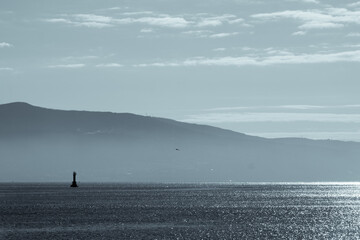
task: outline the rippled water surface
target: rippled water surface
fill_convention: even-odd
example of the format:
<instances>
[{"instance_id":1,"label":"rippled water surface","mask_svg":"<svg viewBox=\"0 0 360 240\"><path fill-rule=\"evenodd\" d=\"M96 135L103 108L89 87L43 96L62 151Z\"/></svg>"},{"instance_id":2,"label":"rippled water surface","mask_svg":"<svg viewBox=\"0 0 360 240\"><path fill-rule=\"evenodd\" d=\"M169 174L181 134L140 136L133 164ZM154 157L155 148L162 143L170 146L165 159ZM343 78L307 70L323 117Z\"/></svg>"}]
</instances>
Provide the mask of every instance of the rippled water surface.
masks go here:
<instances>
[{"instance_id":1,"label":"rippled water surface","mask_svg":"<svg viewBox=\"0 0 360 240\"><path fill-rule=\"evenodd\" d=\"M0 184L0 239L271 239L356 239L360 238L360 185L356 184L82 184L79 188L73 189L67 184Z\"/></svg>"}]
</instances>

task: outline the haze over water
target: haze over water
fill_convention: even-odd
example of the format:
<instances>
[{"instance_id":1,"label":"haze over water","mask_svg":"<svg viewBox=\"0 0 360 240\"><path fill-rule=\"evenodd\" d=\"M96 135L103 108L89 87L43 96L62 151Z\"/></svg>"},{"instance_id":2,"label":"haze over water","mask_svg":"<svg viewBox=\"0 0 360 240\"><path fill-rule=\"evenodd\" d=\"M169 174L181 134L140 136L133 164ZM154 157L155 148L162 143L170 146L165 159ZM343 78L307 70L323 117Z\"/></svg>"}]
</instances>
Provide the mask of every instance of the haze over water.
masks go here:
<instances>
[{"instance_id":1,"label":"haze over water","mask_svg":"<svg viewBox=\"0 0 360 240\"><path fill-rule=\"evenodd\" d=\"M0 239L87 239L91 238L104 239L271 239L356 239L360 237L360 185L356 184L317 183L307 184L303 183L247 184L93 184L82 184L76 189L69 189L68 184L0 184Z\"/></svg>"}]
</instances>

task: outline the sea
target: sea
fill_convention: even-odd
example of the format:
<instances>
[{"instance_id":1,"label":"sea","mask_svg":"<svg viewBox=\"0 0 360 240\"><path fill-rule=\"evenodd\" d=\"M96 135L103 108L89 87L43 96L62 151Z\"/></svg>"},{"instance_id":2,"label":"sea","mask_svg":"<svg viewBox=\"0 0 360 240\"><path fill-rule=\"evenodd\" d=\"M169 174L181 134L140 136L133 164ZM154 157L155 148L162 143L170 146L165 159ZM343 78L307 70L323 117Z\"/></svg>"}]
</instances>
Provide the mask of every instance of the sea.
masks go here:
<instances>
[{"instance_id":1,"label":"sea","mask_svg":"<svg viewBox=\"0 0 360 240\"><path fill-rule=\"evenodd\" d=\"M360 239L360 183L218 183L172 184L110 183L103 184L87 183L79 183L79 188L70 188L68 183L0 183L0 239L153 239L323 239Z\"/></svg>"}]
</instances>

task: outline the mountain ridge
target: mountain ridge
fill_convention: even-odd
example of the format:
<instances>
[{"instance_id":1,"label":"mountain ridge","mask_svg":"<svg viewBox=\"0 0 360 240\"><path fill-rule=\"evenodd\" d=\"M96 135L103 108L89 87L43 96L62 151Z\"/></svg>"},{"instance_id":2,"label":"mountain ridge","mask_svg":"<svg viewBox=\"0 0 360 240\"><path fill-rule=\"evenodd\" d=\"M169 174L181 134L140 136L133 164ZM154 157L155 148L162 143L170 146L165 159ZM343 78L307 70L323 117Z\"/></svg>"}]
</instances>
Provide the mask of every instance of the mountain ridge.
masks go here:
<instances>
[{"instance_id":1,"label":"mountain ridge","mask_svg":"<svg viewBox=\"0 0 360 240\"><path fill-rule=\"evenodd\" d=\"M141 128L143 124L150 122L153 129L160 130L159 128L177 127L189 131L200 131L201 130L206 131L210 130L215 131L223 131L229 134L240 136L254 137L251 136L225 129L204 125L180 122L170 119L156 117L144 116L131 113L102 112L92 111L66 110L61 110L38 107L22 102L16 102L7 104L0 105L0 115L2 124L0 125L0 130L4 130L1 125L6 125L7 128L12 125L11 130L15 131L16 128L24 127L24 117L28 123L29 120L38 121L26 127L29 129L40 130L35 127L40 127L46 124L51 124L54 130L56 125L59 125L59 118L61 118L62 124L76 124L71 128L78 127L79 129L83 128L84 131L93 132L100 130L99 124L106 125L107 129L116 128L123 128L134 127ZM89 119L96 116L95 120ZM132 121L132 125L128 122L126 121ZM47 129L47 131L51 131L53 129Z\"/></svg>"},{"instance_id":2,"label":"mountain ridge","mask_svg":"<svg viewBox=\"0 0 360 240\"><path fill-rule=\"evenodd\" d=\"M0 170L0 181L62 181L74 170L78 171L85 181L166 182L200 182L253 181L356 181L360 179L357 169L359 169L360 143L325 140L313 140L297 138L279 139L266 139L209 126L179 122L174 120L123 113L55 110L33 106L26 103L18 102L0 105L0 161L3 166Z\"/></svg>"}]
</instances>

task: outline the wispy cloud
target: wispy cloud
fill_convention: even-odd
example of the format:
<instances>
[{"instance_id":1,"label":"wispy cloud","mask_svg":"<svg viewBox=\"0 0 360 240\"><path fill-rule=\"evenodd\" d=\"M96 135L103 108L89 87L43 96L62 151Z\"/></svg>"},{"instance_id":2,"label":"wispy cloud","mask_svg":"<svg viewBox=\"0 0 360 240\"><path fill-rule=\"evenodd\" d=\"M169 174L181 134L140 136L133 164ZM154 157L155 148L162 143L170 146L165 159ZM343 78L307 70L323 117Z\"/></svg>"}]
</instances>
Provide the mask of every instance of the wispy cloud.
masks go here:
<instances>
[{"instance_id":1,"label":"wispy cloud","mask_svg":"<svg viewBox=\"0 0 360 240\"><path fill-rule=\"evenodd\" d=\"M293 53L288 51L288 50L272 48L273 47L268 47L270 48L267 48L263 50L261 50L270 55L293 55ZM256 50L259 51L259 49Z\"/></svg>"},{"instance_id":2,"label":"wispy cloud","mask_svg":"<svg viewBox=\"0 0 360 240\"><path fill-rule=\"evenodd\" d=\"M222 38L234 36L240 34L237 32L232 32L228 33L218 33L209 35L210 38Z\"/></svg>"},{"instance_id":3,"label":"wispy cloud","mask_svg":"<svg viewBox=\"0 0 360 240\"><path fill-rule=\"evenodd\" d=\"M191 115L182 121L188 122L205 124L220 123L230 123L253 122L295 122L299 121L304 122L325 122L329 123L333 122L342 123L360 123L360 114L346 114L324 113L301 113L267 112L250 112L248 113L209 113L205 114Z\"/></svg>"},{"instance_id":4,"label":"wispy cloud","mask_svg":"<svg viewBox=\"0 0 360 240\"><path fill-rule=\"evenodd\" d=\"M224 107L205 109L197 113L186 116L182 121L194 123L215 125L222 126L229 124L232 125L242 123L250 123L255 126L273 126L266 131L272 132L281 130L278 127L280 123L296 124L296 130L298 134L309 131L308 124L321 124L326 130L326 125L337 123L344 124L349 124L353 126L360 123L360 116L359 112L360 108L360 104L350 104L346 105L279 105ZM333 124L330 131L336 131L340 129L334 129ZM264 131L264 127L260 127L258 131ZM255 127L249 131L257 131ZM348 131L353 131L354 129L350 127ZM258 135L261 133L254 133L254 135ZM238 130L243 132L240 127Z\"/></svg>"},{"instance_id":5,"label":"wispy cloud","mask_svg":"<svg viewBox=\"0 0 360 240\"><path fill-rule=\"evenodd\" d=\"M247 134L255 136L258 136L268 138L287 138L292 137L299 138L320 139L333 139L347 141L360 141L360 132L358 131L326 131L328 132L320 131L303 131L299 132L247 132Z\"/></svg>"},{"instance_id":6,"label":"wispy cloud","mask_svg":"<svg viewBox=\"0 0 360 240\"><path fill-rule=\"evenodd\" d=\"M211 35L214 34L213 31L209 30L191 30L182 32L184 34L194 36L197 38L207 38Z\"/></svg>"},{"instance_id":7,"label":"wispy cloud","mask_svg":"<svg viewBox=\"0 0 360 240\"><path fill-rule=\"evenodd\" d=\"M145 17L134 19L122 19L116 20L120 23L141 23L156 26L174 28L183 28L189 25L191 23L190 22L181 17L162 16L164 17Z\"/></svg>"},{"instance_id":8,"label":"wispy cloud","mask_svg":"<svg viewBox=\"0 0 360 240\"><path fill-rule=\"evenodd\" d=\"M119 25L132 24L141 24L159 27L170 28L180 28L191 27L195 28L212 27L220 26L226 24L240 24L244 26L248 26L243 19L231 14L216 15L204 14L169 15L169 14L156 13L151 11L141 11L139 12L126 12L118 14L117 17L108 16L92 14L66 14L58 15L61 17L55 18L45 19L44 22L55 23L60 23L69 24L75 26L81 26L97 28L112 27Z\"/></svg>"},{"instance_id":9,"label":"wispy cloud","mask_svg":"<svg viewBox=\"0 0 360 240\"><path fill-rule=\"evenodd\" d=\"M104 64L97 64L96 67L103 68L115 68L124 67L124 65L117 63L108 63Z\"/></svg>"},{"instance_id":10,"label":"wispy cloud","mask_svg":"<svg viewBox=\"0 0 360 240\"><path fill-rule=\"evenodd\" d=\"M0 67L0 71L14 71L14 69L9 67Z\"/></svg>"},{"instance_id":11,"label":"wispy cloud","mask_svg":"<svg viewBox=\"0 0 360 240\"><path fill-rule=\"evenodd\" d=\"M81 27L98 28L112 27L113 25L108 22L104 21L105 17L95 15L85 14L76 14L72 16L75 19L55 18L47 19L43 20L46 22L53 23L63 23L72 25L77 27Z\"/></svg>"},{"instance_id":12,"label":"wispy cloud","mask_svg":"<svg viewBox=\"0 0 360 240\"><path fill-rule=\"evenodd\" d=\"M218 111L251 111L262 111L266 110L267 111L271 110L273 111L294 110L332 110L332 111L336 110L353 109L360 110L360 104L352 104L350 105L281 105L259 106L246 106L228 107L224 107L205 109L205 111L215 112Z\"/></svg>"},{"instance_id":13,"label":"wispy cloud","mask_svg":"<svg viewBox=\"0 0 360 240\"><path fill-rule=\"evenodd\" d=\"M348 34L347 33L347 37L360 37L360 32L353 32Z\"/></svg>"},{"instance_id":14,"label":"wispy cloud","mask_svg":"<svg viewBox=\"0 0 360 240\"><path fill-rule=\"evenodd\" d=\"M74 14L73 17L77 20L81 21L82 22L89 22L106 23L110 23L114 20L111 17L98 15L90 14Z\"/></svg>"},{"instance_id":15,"label":"wispy cloud","mask_svg":"<svg viewBox=\"0 0 360 240\"><path fill-rule=\"evenodd\" d=\"M125 12L121 14L127 16L142 15L150 15L155 14L151 11L138 11L136 12Z\"/></svg>"},{"instance_id":16,"label":"wispy cloud","mask_svg":"<svg viewBox=\"0 0 360 240\"><path fill-rule=\"evenodd\" d=\"M316 0L302 0L302 2L309 3L320 4L320 1Z\"/></svg>"},{"instance_id":17,"label":"wispy cloud","mask_svg":"<svg viewBox=\"0 0 360 240\"><path fill-rule=\"evenodd\" d=\"M188 31L181 32L183 33L182 34L190 35L195 37L198 38L209 38L213 39L224 38L239 35L239 32L223 32L217 33L213 31L209 30L192 30Z\"/></svg>"},{"instance_id":18,"label":"wispy cloud","mask_svg":"<svg viewBox=\"0 0 360 240\"><path fill-rule=\"evenodd\" d=\"M310 10L306 11L298 10L291 10L276 12L255 14L251 16L256 19L269 20L284 19L288 18L300 21L299 28L308 30L311 29L339 28L340 28L350 24L360 24L360 11L351 11L347 9L343 8L327 8L323 10Z\"/></svg>"},{"instance_id":19,"label":"wispy cloud","mask_svg":"<svg viewBox=\"0 0 360 240\"><path fill-rule=\"evenodd\" d=\"M86 60L91 60L100 58L97 56L91 55L87 55L85 56L69 56L61 58L62 61L71 61Z\"/></svg>"},{"instance_id":20,"label":"wispy cloud","mask_svg":"<svg viewBox=\"0 0 360 240\"><path fill-rule=\"evenodd\" d=\"M92 28L101 28L112 27L113 25L105 23L95 22L82 22L80 23L75 23L74 25L78 26L82 26Z\"/></svg>"},{"instance_id":21,"label":"wispy cloud","mask_svg":"<svg viewBox=\"0 0 360 240\"><path fill-rule=\"evenodd\" d=\"M226 50L226 48L216 48L212 50L216 52L221 52Z\"/></svg>"},{"instance_id":22,"label":"wispy cloud","mask_svg":"<svg viewBox=\"0 0 360 240\"><path fill-rule=\"evenodd\" d=\"M306 35L306 32L304 31L299 31L295 32L291 35L296 36L301 36Z\"/></svg>"},{"instance_id":23,"label":"wispy cloud","mask_svg":"<svg viewBox=\"0 0 360 240\"><path fill-rule=\"evenodd\" d=\"M360 7L360 1L356 1L358 2L354 2L347 5L347 6L352 7Z\"/></svg>"},{"instance_id":24,"label":"wispy cloud","mask_svg":"<svg viewBox=\"0 0 360 240\"><path fill-rule=\"evenodd\" d=\"M226 23L230 24L241 23L245 20L241 18L239 18L238 19L236 15L228 14L223 14L225 15L216 16L204 17L200 17L199 20L195 21L198 23L196 25L199 27L206 27L211 26L209 27L214 27L222 25Z\"/></svg>"},{"instance_id":25,"label":"wispy cloud","mask_svg":"<svg viewBox=\"0 0 360 240\"><path fill-rule=\"evenodd\" d=\"M233 57L229 56L225 57L213 58L200 57L187 59L183 61L171 62L160 62L145 64L138 64L133 66L138 67L180 67L203 66L267 66L277 64L307 64L324 63L347 62L360 62L360 49L355 51L348 51L332 53L303 54L295 54L287 52L287 54L280 55L264 56L253 56Z\"/></svg>"},{"instance_id":26,"label":"wispy cloud","mask_svg":"<svg viewBox=\"0 0 360 240\"><path fill-rule=\"evenodd\" d=\"M9 43L5 42L0 42L0 48L13 47L13 45Z\"/></svg>"},{"instance_id":27,"label":"wispy cloud","mask_svg":"<svg viewBox=\"0 0 360 240\"><path fill-rule=\"evenodd\" d=\"M47 19L43 20L46 22L53 23L69 23L69 24L73 23L72 21L62 18L49 18L51 19Z\"/></svg>"},{"instance_id":28,"label":"wispy cloud","mask_svg":"<svg viewBox=\"0 0 360 240\"><path fill-rule=\"evenodd\" d=\"M127 7L123 8L125 7L112 7L110 8L106 8L105 10L115 11L125 9L127 9Z\"/></svg>"},{"instance_id":29,"label":"wispy cloud","mask_svg":"<svg viewBox=\"0 0 360 240\"><path fill-rule=\"evenodd\" d=\"M190 22L181 17L175 16L164 15L164 14L156 16L137 17L114 18L109 16L105 16L92 14L74 14L72 15L63 15L62 14L63 18L57 18L45 19L46 22L55 23L63 23L70 24L74 26L81 26L97 28L112 27L117 25L128 24L133 24L137 23L163 27L174 28L182 28L188 26Z\"/></svg>"},{"instance_id":30,"label":"wispy cloud","mask_svg":"<svg viewBox=\"0 0 360 240\"><path fill-rule=\"evenodd\" d=\"M328 22L308 22L298 27L301 29L306 29L304 30L313 29L325 29L336 28L340 28L344 27L344 24Z\"/></svg>"},{"instance_id":31,"label":"wispy cloud","mask_svg":"<svg viewBox=\"0 0 360 240\"><path fill-rule=\"evenodd\" d=\"M50 68L64 68L73 69L82 68L86 66L85 64L61 64L59 65L51 65L47 67Z\"/></svg>"},{"instance_id":32,"label":"wispy cloud","mask_svg":"<svg viewBox=\"0 0 360 240\"><path fill-rule=\"evenodd\" d=\"M253 135L267 137L304 137L316 139L330 139L359 140L359 130L354 133L354 129L360 122L360 104L351 104L347 105L280 105L254 106L222 107L206 109L197 113L186 116L182 121L201 124L208 124L222 127L232 125L238 131ZM287 126L293 126L294 132L285 132L287 128L278 127L284 124ZM311 127L315 124L322 127L315 128ZM351 127L344 128L344 124ZM333 127L335 126L343 126L341 127ZM322 131L328 131L327 133Z\"/></svg>"},{"instance_id":33,"label":"wispy cloud","mask_svg":"<svg viewBox=\"0 0 360 240\"><path fill-rule=\"evenodd\" d=\"M142 33L151 33L155 31L151 28L144 28L139 31Z\"/></svg>"}]
</instances>

